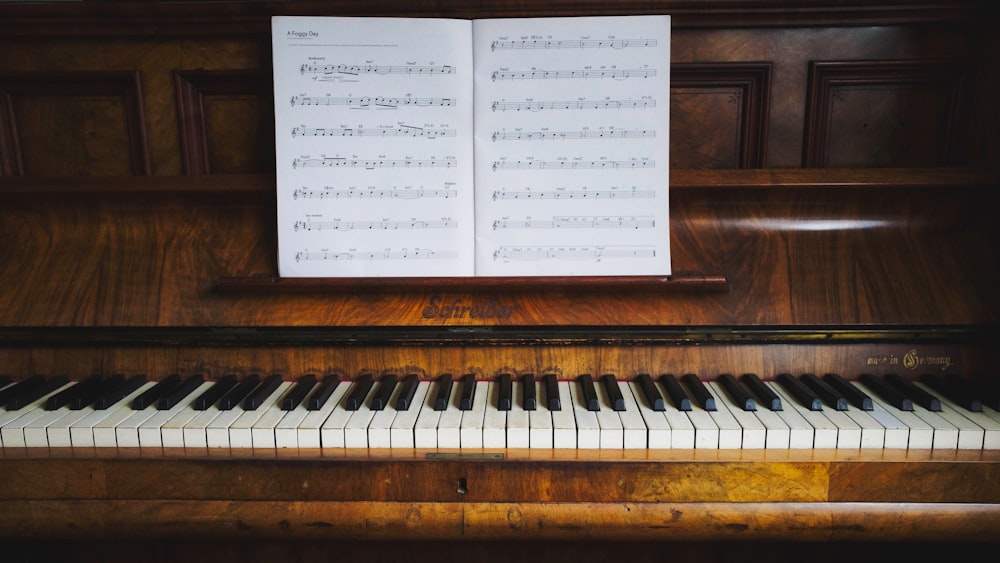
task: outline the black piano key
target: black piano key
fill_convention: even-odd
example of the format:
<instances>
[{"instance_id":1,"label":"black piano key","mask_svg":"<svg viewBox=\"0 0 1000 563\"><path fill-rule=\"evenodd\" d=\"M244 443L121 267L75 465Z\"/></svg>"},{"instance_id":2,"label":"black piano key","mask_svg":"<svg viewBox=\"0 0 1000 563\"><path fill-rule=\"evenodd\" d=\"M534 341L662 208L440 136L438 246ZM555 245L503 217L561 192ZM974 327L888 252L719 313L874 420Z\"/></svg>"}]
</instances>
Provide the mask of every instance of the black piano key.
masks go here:
<instances>
[{"instance_id":1,"label":"black piano key","mask_svg":"<svg viewBox=\"0 0 1000 563\"><path fill-rule=\"evenodd\" d=\"M297 408L316 384L316 376L313 374L305 374L300 377L289 391L281 400L280 409L288 411L293 410Z\"/></svg>"},{"instance_id":2,"label":"black piano key","mask_svg":"<svg viewBox=\"0 0 1000 563\"><path fill-rule=\"evenodd\" d=\"M473 409L474 395L477 381L474 373L468 373L462 377L462 387L459 405L459 409L464 411Z\"/></svg>"},{"instance_id":3,"label":"black piano key","mask_svg":"<svg viewBox=\"0 0 1000 563\"><path fill-rule=\"evenodd\" d=\"M206 410L237 385L238 381L236 374L228 374L218 380L210 387L196 398L192 404L193 410Z\"/></svg>"},{"instance_id":4,"label":"black piano key","mask_svg":"<svg viewBox=\"0 0 1000 563\"><path fill-rule=\"evenodd\" d=\"M790 374L786 373L778 374L776 379L779 384L792 395L794 399L807 408L812 411L823 411L822 401L818 395L801 381Z\"/></svg>"},{"instance_id":5,"label":"black piano key","mask_svg":"<svg viewBox=\"0 0 1000 563\"><path fill-rule=\"evenodd\" d=\"M245 398L242 404L243 409L249 411L253 411L259 408L277 389L282 383L282 379L280 374L273 374L265 380Z\"/></svg>"},{"instance_id":6,"label":"black piano key","mask_svg":"<svg viewBox=\"0 0 1000 563\"><path fill-rule=\"evenodd\" d=\"M133 400L131 408L135 410L142 410L153 404L179 384L181 379L179 374L171 374L157 382L154 386L145 391Z\"/></svg>"},{"instance_id":7,"label":"black piano key","mask_svg":"<svg viewBox=\"0 0 1000 563\"><path fill-rule=\"evenodd\" d=\"M740 380L747 386L761 404L767 405L769 410L774 411L783 411L783 406L780 397L755 374L751 373L747 373L740 376Z\"/></svg>"},{"instance_id":8,"label":"black piano key","mask_svg":"<svg viewBox=\"0 0 1000 563\"><path fill-rule=\"evenodd\" d=\"M0 376L0 389L2 389L13 382L13 378L11 376L7 375L2 375L4 376Z\"/></svg>"},{"instance_id":9,"label":"black piano key","mask_svg":"<svg viewBox=\"0 0 1000 563\"><path fill-rule=\"evenodd\" d=\"M125 383L125 378L123 374L116 374L106 378L101 378L96 385L90 388L82 390L69 401L68 406L71 410L80 410L93 403L100 397L117 388Z\"/></svg>"},{"instance_id":10,"label":"black piano key","mask_svg":"<svg viewBox=\"0 0 1000 563\"><path fill-rule=\"evenodd\" d=\"M137 390L146 383L147 379L145 375L137 374L125 380L122 384L115 388L109 390L94 401L94 410L105 410L115 405L129 395Z\"/></svg>"},{"instance_id":11,"label":"black piano key","mask_svg":"<svg viewBox=\"0 0 1000 563\"><path fill-rule=\"evenodd\" d=\"M234 408L244 400L259 384L259 374L251 374L241 379L237 384L218 401L217 406L218 410L230 410Z\"/></svg>"},{"instance_id":12,"label":"black piano key","mask_svg":"<svg viewBox=\"0 0 1000 563\"><path fill-rule=\"evenodd\" d=\"M863 374L859 376L859 380L883 400L892 406L903 411L912 411L914 410L912 401L882 379L870 374Z\"/></svg>"},{"instance_id":13,"label":"black piano key","mask_svg":"<svg viewBox=\"0 0 1000 563\"><path fill-rule=\"evenodd\" d=\"M933 390L965 409L972 412L982 412L983 405L981 400L973 394L972 389L962 380L957 376L951 377L947 377L941 374L925 374L920 377L922 382Z\"/></svg>"},{"instance_id":14,"label":"black piano key","mask_svg":"<svg viewBox=\"0 0 1000 563\"><path fill-rule=\"evenodd\" d=\"M196 374L186 378L183 382L157 401L156 408L159 410L169 410L182 401L189 395L195 391L204 381L204 376L201 374Z\"/></svg>"},{"instance_id":15,"label":"black piano key","mask_svg":"<svg viewBox=\"0 0 1000 563\"><path fill-rule=\"evenodd\" d=\"M649 374L643 373L637 375L636 379L650 408L656 411L665 411L665 404L663 398Z\"/></svg>"},{"instance_id":16,"label":"black piano key","mask_svg":"<svg viewBox=\"0 0 1000 563\"><path fill-rule=\"evenodd\" d=\"M718 381L733 400L735 404L745 411L756 411L756 402L752 396L750 390L744 385L733 375L728 373L719 375Z\"/></svg>"},{"instance_id":17,"label":"black piano key","mask_svg":"<svg viewBox=\"0 0 1000 563\"><path fill-rule=\"evenodd\" d=\"M70 381L68 376L63 375L46 379L38 386L10 398L7 402L7 411L13 411L18 410L67 384Z\"/></svg>"},{"instance_id":18,"label":"black piano key","mask_svg":"<svg viewBox=\"0 0 1000 563\"><path fill-rule=\"evenodd\" d=\"M384 374L380 379L373 395L370 408L375 411L384 410L388 405L392 394L398 382L398 376L394 374Z\"/></svg>"},{"instance_id":19,"label":"black piano key","mask_svg":"<svg viewBox=\"0 0 1000 563\"><path fill-rule=\"evenodd\" d=\"M6 405L12 398L33 390L45 384L46 378L41 375L35 375L7 387L0 391L0 405Z\"/></svg>"},{"instance_id":20,"label":"black piano key","mask_svg":"<svg viewBox=\"0 0 1000 563\"><path fill-rule=\"evenodd\" d=\"M805 373L801 377L802 382L816 393L824 403L838 411L845 411L849 409L847 399L839 392L814 374L810 373Z\"/></svg>"},{"instance_id":21,"label":"black piano key","mask_svg":"<svg viewBox=\"0 0 1000 563\"><path fill-rule=\"evenodd\" d=\"M672 402L677 409L681 411L692 411L692 406L691 401L687 393L680 384L676 377L672 374L663 374L659 378Z\"/></svg>"},{"instance_id":22,"label":"black piano key","mask_svg":"<svg viewBox=\"0 0 1000 563\"><path fill-rule=\"evenodd\" d=\"M453 378L451 374L443 374L439 377L433 409L436 411L442 411L447 410L451 395L453 384Z\"/></svg>"},{"instance_id":23,"label":"black piano key","mask_svg":"<svg viewBox=\"0 0 1000 563\"><path fill-rule=\"evenodd\" d=\"M625 411L625 402L616 378L613 374L604 374L602 377L602 381L608 394L610 404L613 410L618 412Z\"/></svg>"},{"instance_id":24,"label":"black piano key","mask_svg":"<svg viewBox=\"0 0 1000 563\"><path fill-rule=\"evenodd\" d=\"M357 379L345 402L345 408L352 411L357 410L362 406L366 397L374 384L374 377L372 373L366 372Z\"/></svg>"},{"instance_id":25,"label":"black piano key","mask_svg":"<svg viewBox=\"0 0 1000 563\"><path fill-rule=\"evenodd\" d=\"M561 411L561 402L560 391L558 385L558 379L555 373L546 373L543 377L546 393L546 402L548 410L553 411Z\"/></svg>"},{"instance_id":26,"label":"black piano key","mask_svg":"<svg viewBox=\"0 0 1000 563\"><path fill-rule=\"evenodd\" d=\"M94 389L101 383L101 375L95 375L78 382L54 394L47 398L43 406L44 410L56 410L67 405L82 392Z\"/></svg>"},{"instance_id":27,"label":"black piano key","mask_svg":"<svg viewBox=\"0 0 1000 563\"><path fill-rule=\"evenodd\" d=\"M700 379L694 374L689 373L682 376L681 381L688 387L695 399L702 408L707 411L713 411L717 410L714 397Z\"/></svg>"},{"instance_id":28,"label":"black piano key","mask_svg":"<svg viewBox=\"0 0 1000 563\"><path fill-rule=\"evenodd\" d=\"M822 380L837 391L841 393L849 403L862 410L867 411L871 411L874 407L871 397L869 396L850 382L838 374L828 373L823 376Z\"/></svg>"},{"instance_id":29,"label":"black piano key","mask_svg":"<svg viewBox=\"0 0 1000 563\"><path fill-rule=\"evenodd\" d=\"M576 378L582 392L584 404L588 411L600 411L600 403L597 395L592 376L589 374L581 374Z\"/></svg>"},{"instance_id":30,"label":"black piano key","mask_svg":"<svg viewBox=\"0 0 1000 563\"><path fill-rule=\"evenodd\" d=\"M410 373L404 378L400 392L396 402L396 411L405 411L409 409L411 405L417 389L420 380L418 374L414 373Z\"/></svg>"},{"instance_id":31,"label":"black piano key","mask_svg":"<svg viewBox=\"0 0 1000 563\"><path fill-rule=\"evenodd\" d=\"M528 411L532 411L537 409L537 392L535 382L535 376L529 373L522 376L522 409Z\"/></svg>"},{"instance_id":32,"label":"black piano key","mask_svg":"<svg viewBox=\"0 0 1000 563\"><path fill-rule=\"evenodd\" d=\"M929 411L937 412L941 411L941 405L940 400L917 386L911 381L905 379L897 374L886 374L884 377L887 383L894 387L901 393L915 403L923 407Z\"/></svg>"},{"instance_id":33,"label":"black piano key","mask_svg":"<svg viewBox=\"0 0 1000 563\"><path fill-rule=\"evenodd\" d=\"M313 411L321 409L329 399L340 382L339 376L331 375L327 375L319 384L307 401L307 410Z\"/></svg>"},{"instance_id":34,"label":"black piano key","mask_svg":"<svg viewBox=\"0 0 1000 563\"><path fill-rule=\"evenodd\" d=\"M498 381L499 393L497 406L498 410L507 411L511 410L513 402L512 383L512 376L508 373L503 373L498 376Z\"/></svg>"}]
</instances>

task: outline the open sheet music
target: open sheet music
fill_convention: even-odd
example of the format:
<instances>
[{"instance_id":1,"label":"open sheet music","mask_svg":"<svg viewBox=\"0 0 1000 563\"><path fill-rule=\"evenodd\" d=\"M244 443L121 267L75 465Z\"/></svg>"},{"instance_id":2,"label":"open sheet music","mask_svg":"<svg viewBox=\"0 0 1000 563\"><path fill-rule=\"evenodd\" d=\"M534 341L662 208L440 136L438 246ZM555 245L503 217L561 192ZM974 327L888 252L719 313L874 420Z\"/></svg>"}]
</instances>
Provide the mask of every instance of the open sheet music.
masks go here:
<instances>
[{"instance_id":1,"label":"open sheet music","mask_svg":"<svg viewBox=\"0 0 1000 563\"><path fill-rule=\"evenodd\" d=\"M275 97L279 273L284 277L666 275L670 274L668 183L669 68L670 16L629 16L466 20L403 18L275 17L272 23Z\"/></svg>"}]
</instances>

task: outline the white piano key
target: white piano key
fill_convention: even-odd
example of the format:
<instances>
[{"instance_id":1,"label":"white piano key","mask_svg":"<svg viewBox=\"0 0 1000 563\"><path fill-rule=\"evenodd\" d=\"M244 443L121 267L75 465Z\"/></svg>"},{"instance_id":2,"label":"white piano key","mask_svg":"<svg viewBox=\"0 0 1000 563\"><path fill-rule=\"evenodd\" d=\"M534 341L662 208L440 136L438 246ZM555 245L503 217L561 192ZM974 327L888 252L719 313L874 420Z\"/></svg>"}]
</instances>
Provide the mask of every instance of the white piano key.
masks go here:
<instances>
[{"instance_id":1,"label":"white piano key","mask_svg":"<svg viewBox=\"0 0 1000 563\"><path fill-rule=\"evenodd\" d=\"M663 411L656 411L645 401L641 386L636 381L629 381L626 386L632 399L628 406L635 405L636 410L646 428L646 437L647 447L651 449L666 449L671 447L671 428ZM622 395L625 396L625 390Z\"/></svg>"},{"instance_id":2,"label":"white piano key","mask_svg":"<svg viewBox=\"0 0 1000 563\"><path fill-rule=\"evenodd\" d=\"M568 381L559 381L557 385L561 402L561 410L550 410L552 419L553 439L553 447L559 449L574 449L579 447L579 435L576 417L576 411L574 397L571 391L573 385Z\"/></svg>"},{"instance_id":3,"label":"white piano key","mask_svg":"<svg viewBox=\"0 0 1000 563\"><path fill-rule=\"evenodd\" d=\"M547 401L540 398L536 403L536 409L532 411L528 411L529 435L529 443L527 447L537 449L545 449L554 448L554 440L553 413L549 411ZM572 447L575 447L575 439Z\"/></svg>"},{"instance_id":4,"label":"white piano key","mask_svg":"<svg viewBox=\"0 0 1000 563\"><path fill-rule=\"evenodd\" d=\"M505 436L507 447L512 449L527 448L530 446L530 411L525 411L521 399L523 382L519 381L512 381L512 391L513 399L511 408L506 414L506 429Z\"/></svg>"},{"instance_id":5,"label":"white piano key","mask_svg":"<svg viewBox=\"0 0 1000 563\"><path fill-rule=\"evenodd\" d=\"M507 417L508 411L498 409L499 392L500 386L494 382L489 382L485 410L485 415L483 420L482 439L483 448L503 448L507 447L506 441L507 427ZM482 381L479 385L483 385Z\"/></svg>"},{"instance_id":6,"label":"white piano key","mask_svg":"<svg viewBox=\"0 0 1000 563\"><path fill-rule=\"evenodd\" d=\"M454 382L452 386L447 408L443 411L440 411L437 428L437 448L457 449L461 447L461 424L463 412L459 408L459 404L461 396L461 386L460 382Z\"/></svg>"},{"instance_id":7,"label":"white piano key","mask_svg":"<svg viewBox=\"0 0 1000 563\"><path fill-rule=\"evenodd\" d=\"M276 448L276 427L288 412L280 408L282 398L287 394L295 382L289 381L283 381L269 398L257 410L261 411L259 419L251 426L251 440L253 449L267 450Z\"/></svg>"},{"instance_id":8,"label":"white piano key","mask_svg":"<svg viewBox=\"0 0 1000 563\"><path fill-rule=\"evenodd\" d=\"M420 381L417 386L408 409L397 414L390 429L390 448L416 448L415 433L415 428L431 385L431 381Z\"/></svg>"},{"instance_id":9,"label":"white piano key","mask_svg":"<svg viewBox=\"0 0 1000 563\"><path fill-rule=\"evenodd\" d=\"M322 448L344 448L346 443L345 429L350 419L356 411L345 409L345 403L351 392L354 384L345 380L339 384L336 390L338 397L333 409L320 428L321 444ZM334 401L332 396L329 401Z\"/></svg>"},{"instance_id":10,"label":"white piano key","mask_svg":"<svg viewBox=\"0 0 1000 563\"><path fill-rule=\"evenodd\" d=\"M344 447L349 448L368 448L368 426L377 412L371 409L371 402L375 395L373 387L369 392L357 409L353 411L344 426Z\"/></svg>"},{"instance_id":11,"label":"white piano key","mask_svg":"<svg viewBox=\"0 0 1000 563\"><path fill-rule=\"evenodd\" d=\"M704 383L716 398L716 402L719 413L728 412L737 425L741 430L740 445L734 447L745 449L764 449L766 442L766 428L753 412L744 411L741 407L733 403L732 399L719 383L712 381ZM723 435L720 434L720 442Z\"/></svg>"},{"instance_id":12,"label":"white piano key","mask_svg":"<svg viewBox=\"0 0 1000 563\"><path fill-rule=\"evenodd\" d=\"M821 449L832 449L837 447L838 429L821 411L811 411L796 400L779 384L772 382L770 384L773 391L781 397L783 406L786 411L790 410L795 412L812 427L812 448Z\"/></svg>"},{"instance_id":13,"label":"white piano key","mask_svg":"<svg viewBox=\"0 0 1000 563\"><path fill-rule=\"evenodd\" d=\"M323 425L338 407L350 385L340 382L330 395L325 403L319 409L308 412L299 424L294 426L298 448L319 448L324 447L322 432ZM343 437L342 432L340 438L342 443Z\"/></svg>"},{"instance_id":14,"label":"white piano key","mask_svg":"<svg viewBox=\"0 0 1000 563\"><path fill-rule=\"evenodd\" d=\"M959 429L958 449L994 449L1000 445L1000 422L985 412L977 412L969 411L921 383L917 382L916 385L940 399L942 406L942 415Z\"/></svg>"},{"instance_id":15,"label":"white piano key","mask_svg":"<svg viewBox=\"0 0 1000 563\"><path fill-rule=\"evenodd\" d=\"M579 384L575 382L566 382L569 393L563 397L569 400L576 423L576 435L577 449L599 449L601 445L601 430L596 413L587 409ZM568 405L563 405L564 410Z\"/></svg>"},{"instance_id":16,"label":"white piano key","mask_svg":"<svg viewBox=\"0 0 1000 563\"><path fill-rule=\"evenodd\" d=\"M394 421L400 412L396 410L396 404L399 396L402 391L403 384L396 384L388 400L388 404L381 410L376 412L368 426L368 440L369 448L391 448L391 430Z\"/></svg>"},{"instance_id":17,"label":"white piano key","mask_svg":"<svg viewBox=\"0 0 1000 563\"><path fill-rule=\"evenodd\" d=\"M73 447L113 447L117 446L115 425L129 416L134 412L130 406L133 400L150 388L155 385L155 382L146 382L135 391L117 403L104 410L96 410L70 427L70 437Z\"/></svg>"},{"instance_id":18,"label":"white piano key","mask_svg":"<svg viewBox=\"0 0 1000 563\"><path fill-rule=\"evenodd\" d=\"M143 448L159 448L164 447L162 436L162 427L166 424L175 416L189 408L192 401L201 393L211 386L211 382L203 382L189 395L167 410L156 410L152 404L149 408L154 408L154 414L138 425L139 446ZM183 442L182 431L177 431L178 442Z\"/></svg>"},{"instance_id":19,"label":"white piano key","mask_svg":"<svg viewBox=\"0 0 1000 563\"><path fill-rule=\"evenodd\" d=\"M622 422L618 412L613 410L609 399L609 395L602 380L595 382L595 388L600 406L600 410L595 412L600 430L600 447L603 449L615 449L620 450L624 448L624 432Z\"/></svg>"},{"instance_id":20,"label":"white piano key","mask_svg":"<svg viewBox=\"0 0 1000 563\"><path fill-rule=\"evenodd\" d=\"M434 448L438 447L438 426L440 421L441 415L444 411L436 411L433 407L440 383L436 381L429 386L426 395L420 406L420 411L414 429L414 443L416 448ZM452 404L449 396L449 406ZM451 393L455 393L454 387Z\"/></svg>"},{"instance_id":21,"label":"white piano key","mask_svg":"<svg viewBox=\"0 0 1000 563\"><path fill-rule=\"evenodd\" d=\"M629 381L622 381L617 382L625 404L625 410L617 412L623 428L623 448L628 449L643 449L648 448L648 428L640 412L639 407Z\"/></svg>"},{"instance_id":22,"label":"white piano key","mask_svg":"<svg viewBox=\"0 0 1000 563\"><path fill-rule=\"evenodd\" d=\"M485 380L477 383L474 393L472 410L462 411L462 419L460 425L460 448L484 448L484 421L488 400L489 386Z\"/></svg>"}]
</instances>

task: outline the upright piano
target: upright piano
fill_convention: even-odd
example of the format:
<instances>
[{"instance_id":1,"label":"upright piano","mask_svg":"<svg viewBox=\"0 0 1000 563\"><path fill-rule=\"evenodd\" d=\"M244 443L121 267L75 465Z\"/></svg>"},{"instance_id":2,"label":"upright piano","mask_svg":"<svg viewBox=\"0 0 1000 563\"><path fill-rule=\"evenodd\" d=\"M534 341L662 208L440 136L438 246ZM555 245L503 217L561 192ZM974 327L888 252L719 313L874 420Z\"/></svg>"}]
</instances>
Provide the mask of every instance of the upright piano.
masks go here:
<instances>
[{"instance_id":1,"label":"upright piano","mask_svg":"<svg viewBox=\"0 0 1000 563\"><path fill-rule=\"evenodd\" d=\"M908 554L926 553L927 544L995 543L1000 523L1000 385L996 357L1000 325L1000 227L992 197L999 184L998 41L979 2L889 0L566 2L105 2L0 4L0 535L30 552L62 546L91 546L106 538L181 556L192 541L201 553L255 560L268 551L248 546L363 545L356 553L434 545L490 561L518 552L595 561L596 545L629 545L632 555L713 553L708 546L803 545L819 560L846 555L837 546L862 546L851 558L868 560L878 546L909 546ZM670 230L673 275L665 277L293 279L277 275L270 16L303 14L468 18L668 13L672 16ZM210 401L205 393L229 383L271 393ZM143 409L134 399L177 382ZM800 559L796 551L771 549L772 558Z\"/></svg>"}]
</instances>

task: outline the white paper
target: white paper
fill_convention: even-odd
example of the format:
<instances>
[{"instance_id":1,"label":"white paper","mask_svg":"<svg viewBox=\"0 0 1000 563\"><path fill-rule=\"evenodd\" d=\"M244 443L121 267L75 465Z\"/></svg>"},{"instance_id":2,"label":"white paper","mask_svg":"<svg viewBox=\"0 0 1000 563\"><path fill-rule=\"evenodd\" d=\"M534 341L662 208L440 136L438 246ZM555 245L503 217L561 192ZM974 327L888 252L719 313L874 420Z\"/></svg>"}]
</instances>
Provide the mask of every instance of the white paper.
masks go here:
<instances>
[{"instance_id":1,"label":"white paper","mask_svg":"<svg viewBox=\"0 0 1000 563\"><path fill-rule=\"evenodd\" d=\"M615 275L666 275L670 273L668 206L669 16L475 20L396 18L274 17L272 27L274 59L279 272L284 277Z\"/></svg>"}]
</instances>

